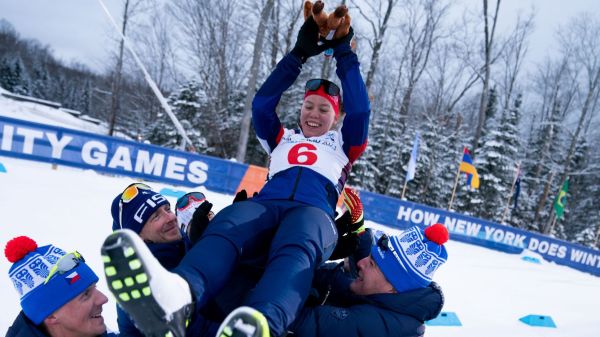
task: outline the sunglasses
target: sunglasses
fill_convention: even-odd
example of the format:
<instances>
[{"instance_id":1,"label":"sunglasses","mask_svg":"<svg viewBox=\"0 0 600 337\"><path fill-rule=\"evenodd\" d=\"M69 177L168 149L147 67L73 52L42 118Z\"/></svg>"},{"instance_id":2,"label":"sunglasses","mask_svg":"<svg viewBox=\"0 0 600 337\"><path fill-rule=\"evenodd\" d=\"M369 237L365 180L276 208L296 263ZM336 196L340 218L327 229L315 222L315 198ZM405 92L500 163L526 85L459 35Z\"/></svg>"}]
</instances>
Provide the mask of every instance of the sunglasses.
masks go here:
<instances>
[{"instance_id":1,"label":"sunglasses","mask_svg":"<svg viewBox=\"0 0 600 337\"><path fill-rule=\"evenodd\" d=\"M80 262L85 262L85 260L81 254L76 251L62 256L50 270L49 274L46 278L44 284L48 283L55 275L59 274L63 274L73 269L78 266Z\"/></svg>"},{"instance_id":2,"label":"sunglasses","mask_svg":"<svg viewBox=\"0 0 600 337\"><path fill-rule=\"evenodd\" d=\"M133 200L140 192L140 190L151 190L151 187L145 184L141 183L132 183L122 192L119 204L119 225L121 229L123 228L122 223L122 217L123 205Z\"/></svg>"},{"instance_id":3,"label":"sunglasses","mask_svg":"<svg viewBox=\"0 0 600 337\"><path fill-rule=\"evenodd\" d=\"M334 83L330 81L323 79L312 79L308 81L307 80L305 88L305 92L312 91L316 91L322 86L327 94L331 96L340 96L340 88Z\"/></svg>"}]
</instances>

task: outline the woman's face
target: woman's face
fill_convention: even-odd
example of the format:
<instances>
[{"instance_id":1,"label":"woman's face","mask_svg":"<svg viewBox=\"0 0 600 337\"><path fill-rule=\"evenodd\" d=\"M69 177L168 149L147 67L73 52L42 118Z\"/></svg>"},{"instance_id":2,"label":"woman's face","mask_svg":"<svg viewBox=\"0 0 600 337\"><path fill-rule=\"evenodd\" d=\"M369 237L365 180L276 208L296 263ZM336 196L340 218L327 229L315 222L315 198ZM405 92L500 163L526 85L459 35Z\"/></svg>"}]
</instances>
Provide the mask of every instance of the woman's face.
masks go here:
<instances>
[{"instance_id":1,"label":"woman's face","mask_svg":"<svg viewBox=\"0 0 600 337\"><path fill-rule=\"evenodd\" d=\"M323 135L331 129L337 120L337 118L333 107L326 98L316 95L310 95L305 98L301 110L300 120L301 128L305 137L314 137Z\"/></svg>"}]
</instances>

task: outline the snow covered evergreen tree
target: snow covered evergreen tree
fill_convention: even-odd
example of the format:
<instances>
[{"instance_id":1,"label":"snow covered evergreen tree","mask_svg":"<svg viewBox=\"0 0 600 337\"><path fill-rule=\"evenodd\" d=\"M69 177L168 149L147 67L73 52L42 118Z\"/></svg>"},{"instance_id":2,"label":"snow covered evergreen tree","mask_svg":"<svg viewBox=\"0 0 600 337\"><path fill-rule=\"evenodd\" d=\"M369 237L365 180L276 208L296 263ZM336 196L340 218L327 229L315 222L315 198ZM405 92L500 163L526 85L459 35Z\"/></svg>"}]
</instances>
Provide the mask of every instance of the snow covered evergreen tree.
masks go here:
<instances>
[{"instance_id":1,"label":"snow covered evergreen tree","mask_svg":"<svg viewBox=\"0 0 600 337\"><path fill-rule=\"evenodd\" d=\"M517 109L505 110L499 119L497 115L497 96L494 88L490 92L486 124L480 142L477 155L474 162L480 177L479 195L483 203L473 208L474 214L480 217L493 221L500 222L504 213L515 173L518 149L517 127L518 119L518 108L520 101L515 103Z\"/></svg>"},{"instance_id":2,"label":"snow covered evergreen tree","mask_svg":"<svg viewBox=\"0 0 600 337\"><path fill-rule=\"evenodd\" d=\"M598 166L594 164L594 159L598 159L598 155L593 153L585 138L581 138L576 147L576 150L571 167L574 169L569 180L569 188L565 218L558 222L556 228L556 232L561 239L578 242L584 245L592 247L594 243L598 224L600 224L600 213L598 210L597 204L600 197L600 181L597 174L593 170L598 170Z\"/></svg>"},{"instance_id":3,"label":"snow covered evergreen tree","mask_svg":"<svg viewBox=\"0 0 600 337\"><path fill-rule=\"evenodd\" d=\"M501 150L498 142L499 134L499 125L497 117L498 96L495 88L491 88L487 97L487 106L485 112L484 123L478 143L476 153L472 153L473 163L478 173L480 181L480 185L478 189L472 189L466 196L466 201L463 207L457 209L465 211L469 213L486 219L491 220L497 212L496 208L503 204L499 199L498 192L493 190L501 186L501 180L498 176L503 167L496 167L496 162L500 158Z\"/></svg>"},{"instance_id":4,"label":"snow covered evergreen tree","mask_svg":"<svg viewBox=\"0 0 600 337\"><path fill-rule=\"evenodd\" d=\"M522 95L520 94L514 99L513 106L504 112L500 124L500 131L502 135L505 146L503 155L508 159L512 159L512 163L508 162L509 167L508 168L509 188L513 187L512 185L515 181L515 176L516 172L512 171L511 164L516 168L520 163L519 169L522 173L522 160L524 156L520 139L519 130L521 115ZM504 220L505 223L513 224L513 226L520 227L519 217L512 218L513 213L517 214L518 210L514 210L514 200L515 192L513 188L511 192L509 209ZM524 192L521 189L520 194Z\"/></svg>"},{"instance_id":5,"label":"snow covered evergreen tree","mask_svg":"<svg viewBox=\"0 0 600 337\"><path fill-rule=\"evenodd\" d=\"M376 178L376 192L400 198L406 174L405 166L408 162L414 138L415 130L410 130L400 122L400 116L398 110L390 113L382 133L378 136L382 145L376 153L376 161L379 165L379 174Z\"/></svg>"},{"instance_id":6,"label":"snow covered evergreen tree","mask_svg":"<svg viewBox=\"0 0 600 337\"><path fill-rule=\"evenodd\" d=\"M3 58L0 62L0 87L17 94L25 95L29 95L29 78L24 64L20 56L15 56L11 59Z\"/></svg>"},{"instance_id":7,"label":"snow covered evergreen tree","mask_svg":"<svg viewBox=\"0 0 600 337\"><path fill-rule=\"evenodd\" d=\"M522 204L523 208L520 212L521 220L525 225L526 229L538 231L542 230L544 222L548 220L552 206L550 193L554 193L554 191L550 191L551 187L561 184L555 180L557 171L555 165L559 159L558 155L561 151L560 135L562 122L564 120L564 116L562 112L561 105L558 101L554 101L548 117L540 122L534 130L529 142L526 153L526 158L523 163L524 175L522 181L522 191L526 190L528 195L528 199L523 198L526 202Z\"/></svg>"},{"instance_id":8,"label":"snow covered evergreen tree","mask_svg":"<svg viewBox=\"0 0 600 337\"><path fill-rule=\"evenodd\" d=\"M207 147L207 143L197 126L200 122L202 113L206 106L207 97L205 92L200 87L199 83L195 81L190 81L182 86L168 98L169 105L171 106L174 114L179 120L196 150L200 153L204 153L210 151ZM174 125L166 113L162 112L146 132L145 138L152 143L158 145L173 148L179 148L182 140Z\"/></svg>"},{"instance_id":9,"label":"snow covered evergreen tree","mask_svg":"<svg viewBox=\"0 0 600 337\"><path fill-rule=\"evenodd\" d=\"M46 66L39 60L35 60L31 70L31 95L43 99L52 100L50 87L52 86L52 80L49 72Z\"/></svg>"},{"instance_id":10,"label":"snow covered evergreen tree","mask_svg":"<svg viewBox=\"0 0 600 337\"><path fill-rule=\"evenodd\" d=\"M419 202L442 209L446 209L449 203L456 174L460 150L457 145L457 133L455 129L449 127L445 127L436 121L429 120L422 133L422 144L426 145L421 148L420 159L425 163L420 171L417 164L417 174L423 174L422 186L422 190Z\"/></svg>"},{"instance_id":11,"label":"snow covered evergreen tree","mask_svg":"<svg viewBox=\"0 0 600 337\"><path fill-rule=\"evenodd\" d=\"M371 123L369 131L368 144L364 152L358 160L353 165L351 173L347 183L368 191L377 192L376 179L380 172L379 167L378 154L381 152L382 140L384 136L384 123ZM381 111L380 114L387 114L387 111Z\"/></svg>"}]
</instances>

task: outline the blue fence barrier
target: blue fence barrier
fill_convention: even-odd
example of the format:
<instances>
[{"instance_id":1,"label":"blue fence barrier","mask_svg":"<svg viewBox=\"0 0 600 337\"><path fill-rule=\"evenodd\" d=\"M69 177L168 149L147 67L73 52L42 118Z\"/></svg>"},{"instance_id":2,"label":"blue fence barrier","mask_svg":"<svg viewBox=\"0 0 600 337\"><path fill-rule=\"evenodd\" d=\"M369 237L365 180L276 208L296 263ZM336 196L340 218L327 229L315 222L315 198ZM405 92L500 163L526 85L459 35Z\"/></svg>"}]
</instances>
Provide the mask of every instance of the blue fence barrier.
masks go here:
<instances>
[{"instance_id":1,"label":"blue fence barrier","mask_svg":"<svg viewBox=\"0 0 600 337\"><path fill-rule=\"evenodd\" d=\"M600 251L540 234L508 226L502 225L481 219L439 209L420 204L363 191L360 195L365 208L365 218L392 228L404 229L413 225L426 226L439 222L445 225L451 234L451 239L511 253L520 253L525 249L538 253L546 260L587 272L600 277Z\"/></svg>"},{"instance_id":2,"label":"blue fence barrier","mask_svg":"<svg viewBox=\"0 0 600 337\"><path fill-rule=\"evenodd\" d=\"M212 191L231 194L235 193L250 166L212 157L173 150L151 145L74 130L24 121L0 116L0 155L58 164L163 182L175 185L196 187L201 185ZM452 239L511 253L519 253L525 248L537 253L547 260L600 276L600 251L535 233L452 212L365 191L360 192L365 209L365 219L395 228L402 229L415 225L426 226L439 222L448 227Z\"/></svg>"},{"instance_id":3,"label":"blue fence barrier","mask_svg":"<svg viewBox=\"0 0 600 337\"><path fill-rule=\"evenodd\" d=\"M19 120L0 116L0 155L64 165L164 182L176 185L195 187L201 185L210 190L226 193L235 193L235 192L249 166L212 157L174 150L156 146L64 128Z\"/></svg>"}]
</instances>

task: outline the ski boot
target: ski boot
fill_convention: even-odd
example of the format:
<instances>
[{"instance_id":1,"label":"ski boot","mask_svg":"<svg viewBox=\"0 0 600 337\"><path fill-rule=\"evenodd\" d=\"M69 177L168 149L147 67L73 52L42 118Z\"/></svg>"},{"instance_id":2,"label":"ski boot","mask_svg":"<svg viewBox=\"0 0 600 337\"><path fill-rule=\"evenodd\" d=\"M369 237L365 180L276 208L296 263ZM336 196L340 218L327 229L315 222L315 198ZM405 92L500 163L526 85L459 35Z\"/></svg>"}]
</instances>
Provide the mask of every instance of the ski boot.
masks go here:
<instances>
[{"instance_id":1,"label":"ski boot","mask_svg":"<svg viewBox=\"0 0 600 337\"><path fill-rule=\"evenodd\" d=\"M126 311L137 327L145 336L166 337L184 337L186 328L193 310L193 303L190 289L188 284L182 277L163 268L139 236L134 232L128 229L122 229L114 232L107 237L102 245L101 252L108 287L121 307Z\"/></svg>"},{"instance_id":2,"label":"ski boot","mask_svg":"<svg viewBox=\"0 0 600 337\"><path fill-rule=\"evenodd\" d=\"M269 327L266 319L262 313L250 307L243 306L237 308L229 314L220 326L218 331L215 337L270 337Z\"/></svg>"}]
</instances>

